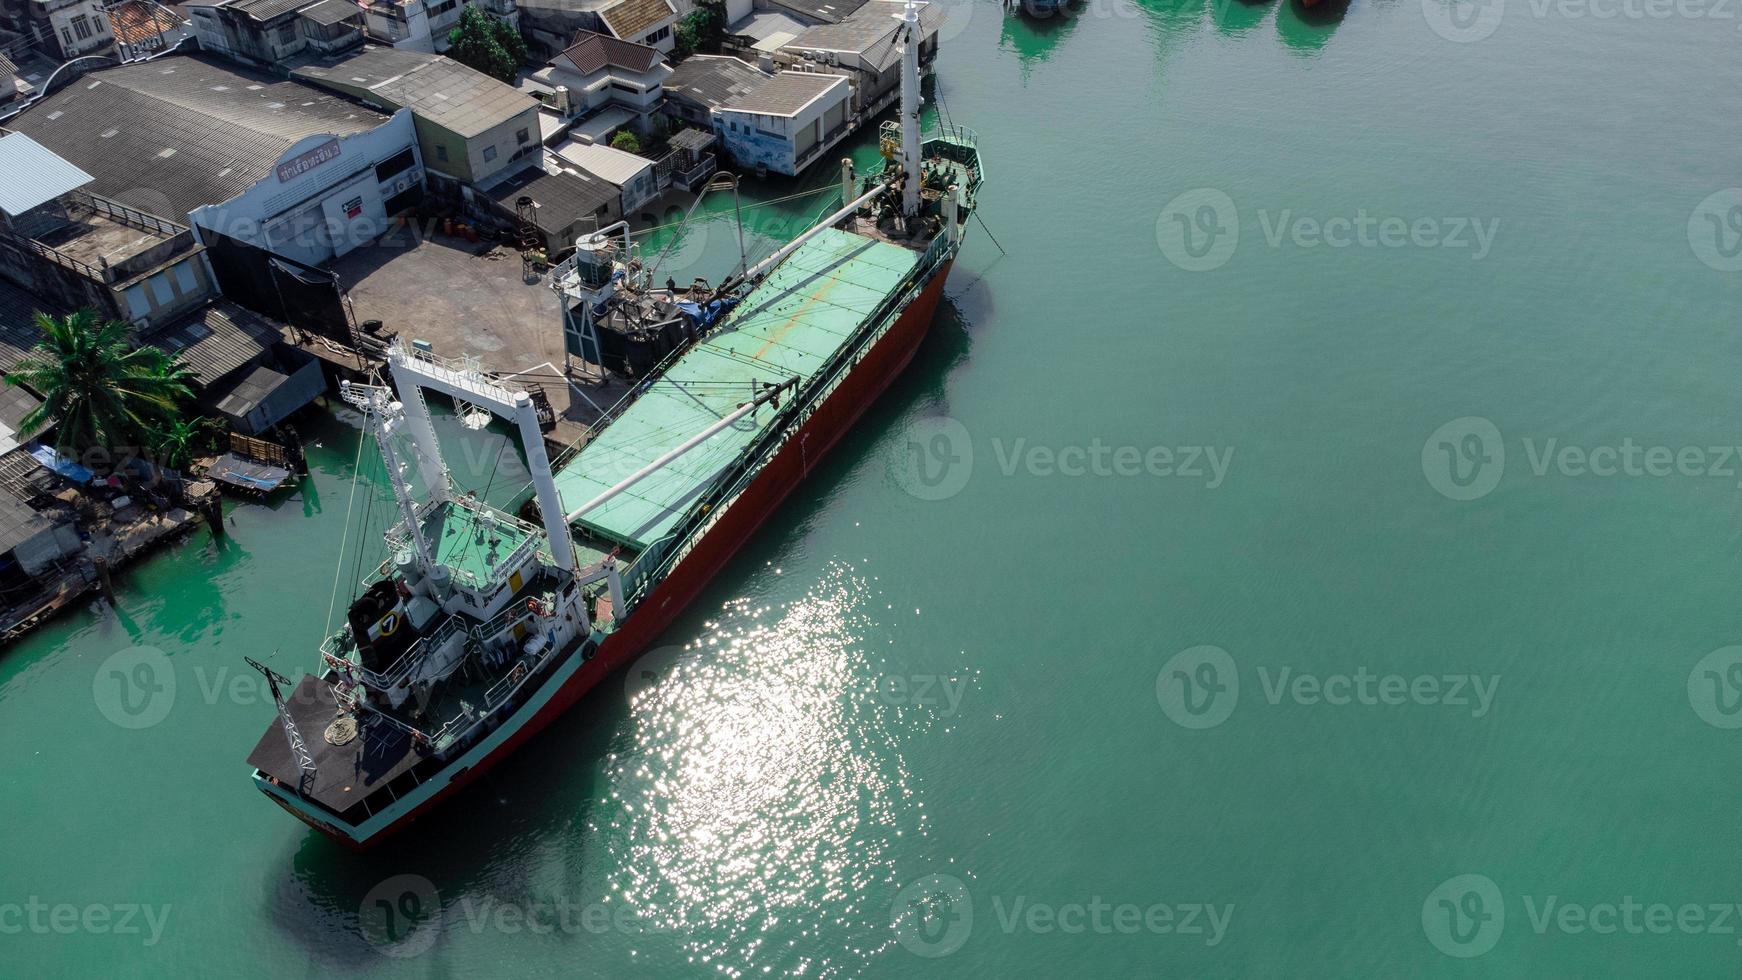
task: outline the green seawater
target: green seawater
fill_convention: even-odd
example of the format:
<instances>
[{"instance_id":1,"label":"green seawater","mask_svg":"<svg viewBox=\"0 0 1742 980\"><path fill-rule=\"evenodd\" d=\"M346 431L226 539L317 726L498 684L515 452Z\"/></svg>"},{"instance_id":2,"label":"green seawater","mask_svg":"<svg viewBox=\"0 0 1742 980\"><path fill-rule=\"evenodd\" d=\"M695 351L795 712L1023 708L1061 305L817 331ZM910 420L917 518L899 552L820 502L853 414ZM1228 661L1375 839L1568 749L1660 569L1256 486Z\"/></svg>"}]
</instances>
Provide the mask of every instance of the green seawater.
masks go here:
<instances>
[{"instance_id":1,"label":"green seawater","mask_svg":"<svg viewBox=\"0 0 1742 980\"><path fill-rule=\"evenodd\" d=\"M1570 976L1734 976L1738 967L1737 783L1742 501L1737 431L1742 197L1711 196L1740 184L1738 14L1720 5L1354 2L1339 16L1236 1L1090 5L1074 18L1028 24L985 2L947 7L939 112L976 130L991 175L932 333L908 371L630 676L612 679L474 788L384 847L357 857L305 829L253 790L242 760L274 718L244 655L295 674L313 664L347 523L383 522L379 469L352 501L355 419L317 425L313 478L278 506L233 506L226 540L202 532L124 574L119 607L71 614L0 655L0 974L8 976ZM505 501L515 488L500 436L449 429L462 480ZM732 227L718 218L691 230L670 269L717 279L737 258ZM133 647L160 650L170 669L138 671Z\"/></svg>"}]
</instances>

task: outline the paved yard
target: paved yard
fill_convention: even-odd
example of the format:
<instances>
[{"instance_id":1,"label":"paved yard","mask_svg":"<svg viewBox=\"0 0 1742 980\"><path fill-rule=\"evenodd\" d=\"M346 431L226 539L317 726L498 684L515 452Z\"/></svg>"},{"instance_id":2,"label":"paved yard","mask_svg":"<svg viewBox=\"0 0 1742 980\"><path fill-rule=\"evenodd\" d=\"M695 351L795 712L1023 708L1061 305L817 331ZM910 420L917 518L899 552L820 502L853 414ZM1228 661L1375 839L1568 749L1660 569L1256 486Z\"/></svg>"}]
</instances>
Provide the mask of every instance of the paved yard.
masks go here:
<instances>
[{"instance_id":1,"label":"paved yard","mask_svg":"<svg viewBox=\"0 0 1742 980\"><path fill-rule=\"evenodd\" d=\"M519 254L511 249L439 235L421 240L412 230L403 229L337 260L334 267L351 301L357 322L380 319L386 331L406 340L427 339L441 356L477 354L486 370L505 373L530 372L544 377L522 379L543 387L553 406L563 417L551 438L566 445L581 434L598 413L565 382L557 378L564 361L559 297L543 276L535 284L523 281ZM619 379L601 388L588 379L598 368L577 363L574 377L600 409L608 406L626 389Z\"/></svg>"}]
</instances>

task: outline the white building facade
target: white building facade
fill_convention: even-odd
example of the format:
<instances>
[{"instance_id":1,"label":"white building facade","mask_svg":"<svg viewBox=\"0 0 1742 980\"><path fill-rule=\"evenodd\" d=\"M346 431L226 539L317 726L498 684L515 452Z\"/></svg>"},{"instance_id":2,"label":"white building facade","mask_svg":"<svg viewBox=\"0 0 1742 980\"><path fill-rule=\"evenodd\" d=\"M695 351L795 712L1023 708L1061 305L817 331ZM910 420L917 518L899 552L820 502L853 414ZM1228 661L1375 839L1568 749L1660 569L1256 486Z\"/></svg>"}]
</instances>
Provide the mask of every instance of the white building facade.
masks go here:
<instances>
[{"instance_id":1,"label":"white building facade","mask_svg":"<svg viewBox=\"0 0 1742 980\"><path fill-rule=\"evenodd\" d=\"M273 173L230 201L195 209L188 216L195 230L222 234L313 266L371 242L388 231L399 202L421 190L423 171L411 110L401 108L379 127L348 136L314 135L295 143L278 160Z\"/></svg>"}]
</instances>

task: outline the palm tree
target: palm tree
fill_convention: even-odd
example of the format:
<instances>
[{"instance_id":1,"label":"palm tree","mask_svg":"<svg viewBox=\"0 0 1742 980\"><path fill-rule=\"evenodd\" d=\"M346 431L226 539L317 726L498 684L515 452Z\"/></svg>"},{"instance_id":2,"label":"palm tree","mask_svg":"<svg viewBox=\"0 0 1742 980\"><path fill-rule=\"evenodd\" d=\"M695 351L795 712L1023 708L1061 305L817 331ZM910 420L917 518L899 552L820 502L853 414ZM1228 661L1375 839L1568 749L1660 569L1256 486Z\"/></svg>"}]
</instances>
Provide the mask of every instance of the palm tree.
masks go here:
<instances>
[{"instance_id":1,"label":"palm tree","mask_svg":"<svg viewBox=\"0 0 1742 980\"><path fill-rule=\"evenodd\" d=\"M176 419L163 428L153 432L153 447L158 454L160 464L168 468L179 470L186 466L198 451L203 448L221 427L212 419L195 418L191 419Z\"/></svg>"},{"instance_id":2,"label":"palm tree","mask_svg":"<svg viewBox=\"0 0 1742 980\"><path fill-rule=\"evenodd\" d=\"M8 383L26 386L41 395L44 402L21 421L26 432L34 434L51 424L57 425L56 447L81 451L95 446L113 449L140 447L151 441L152 433L170 428L180 417L180 403L191 398L189 384L194 372L162 350L152 346L135 346L128 334L129 324L115 320L102 322L96 310L84 309L58 319L38 312L34 320L43 333L27 359L4 377Z\"/></svg>"}]
</instances>

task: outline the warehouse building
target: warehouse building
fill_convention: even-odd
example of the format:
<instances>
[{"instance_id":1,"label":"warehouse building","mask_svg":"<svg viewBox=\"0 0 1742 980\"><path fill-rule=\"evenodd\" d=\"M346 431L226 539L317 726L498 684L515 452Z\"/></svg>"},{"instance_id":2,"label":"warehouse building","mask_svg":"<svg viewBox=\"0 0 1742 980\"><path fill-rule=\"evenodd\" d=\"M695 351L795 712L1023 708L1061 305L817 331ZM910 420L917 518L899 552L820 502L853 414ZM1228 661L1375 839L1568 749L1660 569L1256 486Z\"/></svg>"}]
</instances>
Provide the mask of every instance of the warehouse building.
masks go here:
<instances>
[{"instance_id":1,"label":"warehouse building","mask_svg":"<svg viewBox=\"0 0 1742 980\"><path fill-rule=\"evenodd\" d=\"M144 212L187 223L214 253L234 248L275 254L313 266L370 242L388 230L391 218L420 201L423 175L412 114L404 108L389 115L314 88L199 56L172 55L97 71L41 100L6 122L95 178L85 190Z\"/></svg>"}]
</instances>

